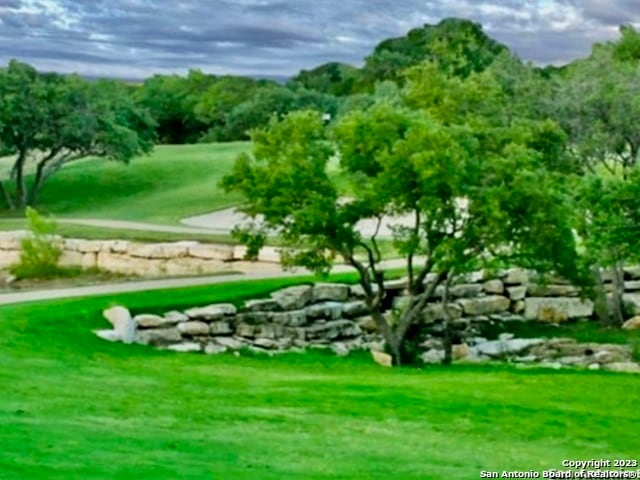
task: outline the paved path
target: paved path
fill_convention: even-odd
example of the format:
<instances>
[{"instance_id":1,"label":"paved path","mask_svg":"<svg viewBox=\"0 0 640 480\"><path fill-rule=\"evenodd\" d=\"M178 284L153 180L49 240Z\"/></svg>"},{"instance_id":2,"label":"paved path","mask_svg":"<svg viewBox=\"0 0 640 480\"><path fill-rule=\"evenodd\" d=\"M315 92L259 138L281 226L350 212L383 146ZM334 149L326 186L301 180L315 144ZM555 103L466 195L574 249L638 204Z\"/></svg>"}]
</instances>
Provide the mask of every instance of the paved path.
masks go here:
<instances>
[{"instance_id":1,"label":"paved path","mask_svg":"<svg viewBox=\"0 0 640 480\"><path fill-rule=\"evenodd\" d=\"M280 278L286 278L312 275L309 271L301 269L294 272L286 272L279 270L264 271L244 274L234 274L198 277L147 280L87 286L44 290L38 290L0 294L0 305L4 305L35 301L57 299L147 291L217 284L227 282ZM390 260L382 264L382 268L396 268L404 266L403 260ZM345 273L354 271L352 267L345 265L338 265L333 268L332 273Z\"/></svg>"},{"instance_id":2,"label":"paved path","mask_svg":"<svg viewBox=\"0 0 640 480\"><path fill-rule=\"evenodd\" d=\"M157 232L196 234L229 233L230 229L219 229L204 227L192 227L163 225L140 222L117 220L98 219L56 218L56 222L60 223L84 225L89 226L105 228L135 230Z\"/></svg>"},{"instance_id":3,"label":"paved path","mask_svg":"<svg viewBox=\"0 0 640 480\"><path fill-rule=\"evenodd\" d=\"M182 219L180 223L193 227L198 227L220 233L229 233L233 226L246 223L247 219L243 214L239 212L234 208L228 208L202 215L195 216ZM413 226L414 220L412 216L404 216L400 217L385 217L380 226L378 233L378 238L391 238L393 233L388 224L410 227ZM358 222L357 227L360 232L365 236L372 236L378 227L376 219L367 219Z\"/></svg>"},{"instance_id":4,"label":"paved path","mask_svg":"<svg viewBox=\"0 0 640 480\"><path fill-rule=\"evenodd\" d=\"M156 290L217 284L227 282L276 278L284 278L298 276L309 275L309 272L277 272L221 275L200 277L181 278L135 281L87 286L44 290L37 290L0 294L0 305L37 301L81 297Z\"/></svg>"}]
</instances>

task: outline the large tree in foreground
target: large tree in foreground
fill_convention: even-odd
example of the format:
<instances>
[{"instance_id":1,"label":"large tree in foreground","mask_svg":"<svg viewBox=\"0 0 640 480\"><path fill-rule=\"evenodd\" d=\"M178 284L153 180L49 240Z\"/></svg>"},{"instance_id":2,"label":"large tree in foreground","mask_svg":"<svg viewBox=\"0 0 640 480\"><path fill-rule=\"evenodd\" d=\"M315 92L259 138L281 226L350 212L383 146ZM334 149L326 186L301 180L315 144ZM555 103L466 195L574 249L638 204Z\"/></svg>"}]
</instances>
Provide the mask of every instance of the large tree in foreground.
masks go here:
<instances>
[{"instance_id":1,"label":"large tree in foreground","mask_svg":"<svg viewBox=\"0 0 640 480\"><path fill-rule=\"evenodd\" d=\"M138 154L149 152L153 146L153 122L146 112L136 106L124 84L114 81L87 82L78 77L39 73L31 66L12 60L6 68L0 70L0 156L9 157L12 165L9 178L14 188L9 187L0 181L5 200L10 208L21 208L35 203L39 192L46 181L62 167L72 161L91 156L103 157L126 162Z\"/></svg>"},{"instance_id":2,"label":"large tree in foreground","mask_svg":"<svg viewBox=\"0 0 640 480\"><path fill-rule=\"evenodd\" d=\"M263 240L265 230L276 231L284 245L292 248L283 254L283 264L327 272L337 257L356 269L373 317L396 364L402 363L404 342L411 327L422 319L423 311L438 285L448 286L455 277L488 263L508 262L573 276L576 257L561 181L546 165L545 157L562 150L545 140L562 137L547 135L550 125L492 125L493 119L474 115L473 102L493 102L495 95L482 91L485 81L456 82L449 88L446 77L415 77L406 99L415 109L383 101L347 115L328 133L318 115L311 112L296 112L254 134L254 155L242 155L222 184L227 190L243 192L247 200L242 210L256 219L252 232L243 231L245 240ZM359 221L372 218L392 225L396 248L405 260L410 301L393 322L382 314L385 292L378 233L365 237L356 228ZM335 156L340 162L340 179L328 173L327 164ZM412 219L409 227L387 219L389 215L408 215ZM438 95L421 97L415 93L431 88L441 89Z\"/></svg>"}]
</instances>

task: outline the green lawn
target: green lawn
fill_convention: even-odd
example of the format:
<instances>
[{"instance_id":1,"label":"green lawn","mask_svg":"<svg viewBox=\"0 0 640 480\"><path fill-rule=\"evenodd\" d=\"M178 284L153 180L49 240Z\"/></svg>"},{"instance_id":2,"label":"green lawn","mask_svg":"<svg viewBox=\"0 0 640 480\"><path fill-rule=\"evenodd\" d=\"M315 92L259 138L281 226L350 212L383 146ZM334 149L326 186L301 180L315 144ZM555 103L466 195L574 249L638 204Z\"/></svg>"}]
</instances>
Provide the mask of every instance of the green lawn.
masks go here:
<instances>
[{"instance_id":1,"label":"green lawn","mask_svg":"<svg viewBox=\"0 0 640 480\"><path fill-rule=\"evenodd\" d=\"M229 172L235 158L241 152L250 150L250 143L228 143L224 144L204 144L173 146L158 146L150 156L134 158L129 165L97 159L90 159L71 164L52 177L44 187L37 208L61 216L125 220L167 224L176 224L182 217L205 213L236 204L239 197L222 193L217 185L221 177Z\"/></svg>"},{"instance_id":2,"label":"green lawn","mask_svg":"<svg viewBox=\"0 0 640 480\"><path fill-rule=\"evenodd\" d=\"M342 359L320 353L269 358L225 355L215 357L154 351L148 347L111 344L97 339L90 330L107 327L99 312L104 307L120 301L137 311L158 310L209 302L255 298L274 288L300 280L289 279L225 285L6 307L0 309L0 386L0 476L3 480L46 479L335 479L478 479L482 470L519 470L559 468L563 459L637 458L640 388L639 376L598 372L525 371L507 368L470 367L388 370L373 366L366 355Z\"/></svg>"}]
</instances>

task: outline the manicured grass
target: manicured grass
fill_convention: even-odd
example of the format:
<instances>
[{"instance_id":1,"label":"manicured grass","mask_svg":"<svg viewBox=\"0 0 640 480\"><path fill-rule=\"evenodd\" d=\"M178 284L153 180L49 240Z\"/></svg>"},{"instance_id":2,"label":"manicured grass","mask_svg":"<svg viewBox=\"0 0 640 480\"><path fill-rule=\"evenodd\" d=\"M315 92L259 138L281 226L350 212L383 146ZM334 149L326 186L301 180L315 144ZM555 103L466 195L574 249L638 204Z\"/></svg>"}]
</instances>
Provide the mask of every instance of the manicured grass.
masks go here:
<instances>
[{"instance_id":1,"label":"manicured grass","mask_svg":"<svg viewBox=\"0 0 640 480\"><path fill-rule=\"evenodd\" d=\"M150 156L135 158L129 165L97 159L90 159L71 164L53 176L43 189L37 207L41 210L62 216L139 221L153 223L176 224L180 218L205 213L236 204L239 200L238 196L224 194L218 187L218 182L223 175L229 172L236 156L241 152L250 150L250 143L228 143L224 144L204 144L177 146L158 146Z\"/></svg>"},{"instance_id":2,"label":"manicured grass","mask_svg":"<svg viewBox=\"0 0 640 480\"><path fill-rule=\"evenodd\" d=\"M213 357L162 352L145 347L107 343L95 337L90 330L108 327L99 314L103 307L120 302L137 311L157 311L196 304L258 297L275 288L301 280L289 279L142 293L6 307L0 310L0 385L4 386L0 402L0 476L4 479L298 479L478 479L482 470L519 470L560 468L562 459L637 458L639 376L598 372L523 371L509 368L470 367L388 370L372 365L366 354L343 359L320 353L269 358L225 355Z\"/></svg>"},{"instance_id":3,"label":"manicured grass","mask_svg":"<svg viewBox=\"0 0 640 480\"><path fill-rule=\"evenodd\" d=\"M206 233L182 233L162 232L128 229L99 227L67 223L57 218L57 226L56 230L57 234L67 238L78 238L92 240L106 240L115 239L145 242L165 242L188 241L197 241L205 243L215 243L236 244L237 242L230 234ZM28 229L27 221L23 219L0 219L0 231L24 230Z\"/></svg>"}]
</instances>

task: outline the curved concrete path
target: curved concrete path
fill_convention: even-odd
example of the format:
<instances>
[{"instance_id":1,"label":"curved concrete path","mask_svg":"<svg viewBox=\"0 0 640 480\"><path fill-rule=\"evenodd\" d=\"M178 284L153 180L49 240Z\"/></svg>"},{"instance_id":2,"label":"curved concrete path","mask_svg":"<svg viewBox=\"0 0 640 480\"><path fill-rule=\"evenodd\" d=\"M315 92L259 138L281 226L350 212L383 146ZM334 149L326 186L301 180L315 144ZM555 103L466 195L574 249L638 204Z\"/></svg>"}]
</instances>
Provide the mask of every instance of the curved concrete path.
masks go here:
<instances>
[{"instance_id":1,"label":"curved concrete path","mask_svg":"<svg viewBox=\"0 0 640 480\"><path fill-rule=\"evenodd\" d=\"M65 224L73 224L97 227L111 229L118 229L154 232L176 233L191 234L203 234L228 233L230 229L220 229L218 230L209 228L191 227L166 225L132 221L117 220L82 218L62 218L56 217L55 222ZM12 222L17 219L0 219L0 226L5 222Z\"/></svg>"},{"instance_id":2,"label":"curved concrete path","mask_svg":"<svg viewBox=\"0 0 640 480\"><path fill-rule=\"evenodd\" d=\"M234 226L243 224L247 222L247 217L233 208L228 208L201 215L181 219L181 223L190 227L196 227L204 229L209 229L214 232L225 233L229 233ZM378 233L378 238L390 238L394 235L389 224L399 226L412 227L414 220L412 216L404 216L400 217L385 217L380 226ZM368 219L358 222L357 228L363 236L370 237L375 233L378 221L374 219Z\"/></svg>"}]
</instances>

